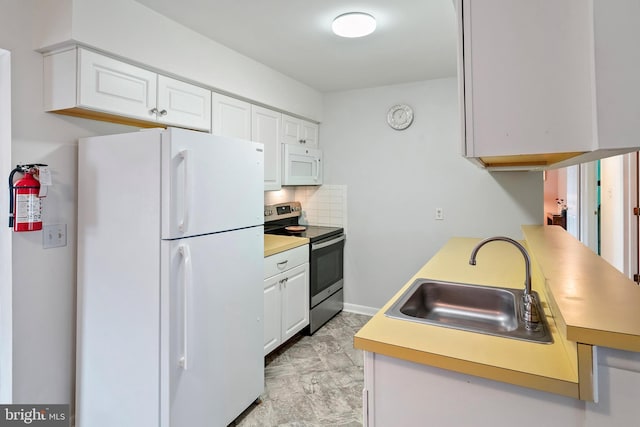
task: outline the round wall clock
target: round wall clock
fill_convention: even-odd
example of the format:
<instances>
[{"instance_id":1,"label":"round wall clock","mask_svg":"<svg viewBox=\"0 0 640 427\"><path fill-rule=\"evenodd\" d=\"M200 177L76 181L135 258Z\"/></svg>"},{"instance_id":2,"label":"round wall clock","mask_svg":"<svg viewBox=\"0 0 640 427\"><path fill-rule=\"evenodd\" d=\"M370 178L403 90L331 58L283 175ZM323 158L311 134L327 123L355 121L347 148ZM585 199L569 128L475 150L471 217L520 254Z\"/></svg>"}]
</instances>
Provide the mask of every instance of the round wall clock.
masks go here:
<instances>
[{"instance_id":1,"label":"round wall clock","mask_svg":"<svg viewBox=\"0 0 640 427\"><path fill-rule=\"evenodd\" d=\"M388 112L387 117L387 121L390 127L397 130L403 130L409 127L413 120L413 110L407 105L403 104L399 104L391 107Z\"/></svg>"}]
</instances>

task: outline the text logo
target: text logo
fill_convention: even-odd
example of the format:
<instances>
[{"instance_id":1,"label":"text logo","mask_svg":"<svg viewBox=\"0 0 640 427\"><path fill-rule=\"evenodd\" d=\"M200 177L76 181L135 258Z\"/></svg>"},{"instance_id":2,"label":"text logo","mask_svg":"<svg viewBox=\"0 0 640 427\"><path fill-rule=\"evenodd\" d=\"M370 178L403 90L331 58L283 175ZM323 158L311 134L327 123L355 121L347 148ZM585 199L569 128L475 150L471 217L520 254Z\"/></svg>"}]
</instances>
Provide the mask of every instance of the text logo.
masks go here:
<instances>
[{"instance_id":1,"label":"text logo","mask_svg":"<svg viewBox=\"0 0 640 427\"><path fill-rule=\"evenodd\" d=\"M37 404L35 405L0 405L0 427L13 427L22 426L45 427L69 427L70 423L69 418L69 404L44 405Z\"/></svg>"}]
</instances>

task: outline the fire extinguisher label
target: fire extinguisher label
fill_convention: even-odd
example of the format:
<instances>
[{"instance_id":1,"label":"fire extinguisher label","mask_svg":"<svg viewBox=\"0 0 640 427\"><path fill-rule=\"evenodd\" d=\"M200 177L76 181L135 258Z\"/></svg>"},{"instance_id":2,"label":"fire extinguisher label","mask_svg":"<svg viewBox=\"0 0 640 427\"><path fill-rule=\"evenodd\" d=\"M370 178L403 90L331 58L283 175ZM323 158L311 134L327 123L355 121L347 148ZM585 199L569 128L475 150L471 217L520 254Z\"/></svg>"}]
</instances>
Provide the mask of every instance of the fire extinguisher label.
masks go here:
<instances>
[{"instance_id":1,"label":"fire extinguisher label","mask_svg":"<svg viewBox=\"0 0 640 427\"><path fill-rule=\"evenodd\" d=\"M42 222L42 213L41 200L37 194L17 194L16 197L15 204L16 208L15 221L19 223L28 222Z\"/></svg>"}]
</instances>

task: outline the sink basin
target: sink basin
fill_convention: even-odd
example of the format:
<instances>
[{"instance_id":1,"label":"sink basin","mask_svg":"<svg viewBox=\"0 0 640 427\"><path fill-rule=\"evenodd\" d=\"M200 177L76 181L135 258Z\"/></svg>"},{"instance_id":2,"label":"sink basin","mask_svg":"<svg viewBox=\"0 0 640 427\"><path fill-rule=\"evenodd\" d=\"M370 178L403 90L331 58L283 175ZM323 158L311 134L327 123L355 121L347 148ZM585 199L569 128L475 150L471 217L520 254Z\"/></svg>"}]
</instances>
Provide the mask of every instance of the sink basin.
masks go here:
<instances>
[{"instance_id":1,"label":"sink basin","mask_svg":"<svg viewBox=\"0 0 640 427\"><path fill-rule=\"evenodd\" d=\"M510 338L541 343L553 343L552 338L542 310L538 303L539 299L536 292L532 292L536 298L536 305L543 319L535 330L527 330L521 317L523 290L458 283L418 278L385 313L387 317L433 325Z\"/></svg>"}]
</instances>

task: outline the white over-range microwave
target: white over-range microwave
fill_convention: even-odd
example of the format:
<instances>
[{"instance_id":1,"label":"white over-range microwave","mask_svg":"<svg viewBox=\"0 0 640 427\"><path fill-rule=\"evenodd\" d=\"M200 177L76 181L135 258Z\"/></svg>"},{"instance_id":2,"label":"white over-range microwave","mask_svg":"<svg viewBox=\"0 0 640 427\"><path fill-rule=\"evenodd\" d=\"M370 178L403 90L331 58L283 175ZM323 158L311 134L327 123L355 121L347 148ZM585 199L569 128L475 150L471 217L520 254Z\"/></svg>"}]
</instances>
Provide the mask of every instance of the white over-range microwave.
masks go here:
<instances>
[{"instance_id":1,"label":"white over-range microwave","mask_svg":"<svg viewBox=\"0 0 640 427\"><path fill-rule=\"evenodd\" d=\"M282 176L282 185L321 185L323 180L322 167L322 151L318 149L310 148L289 144L282 144L283 161Z\"/></svg>"}]
</instances>

